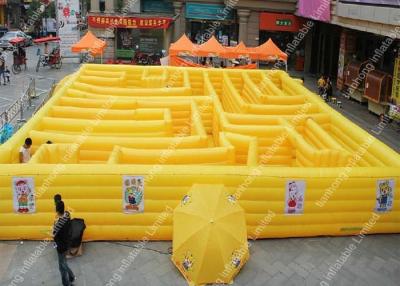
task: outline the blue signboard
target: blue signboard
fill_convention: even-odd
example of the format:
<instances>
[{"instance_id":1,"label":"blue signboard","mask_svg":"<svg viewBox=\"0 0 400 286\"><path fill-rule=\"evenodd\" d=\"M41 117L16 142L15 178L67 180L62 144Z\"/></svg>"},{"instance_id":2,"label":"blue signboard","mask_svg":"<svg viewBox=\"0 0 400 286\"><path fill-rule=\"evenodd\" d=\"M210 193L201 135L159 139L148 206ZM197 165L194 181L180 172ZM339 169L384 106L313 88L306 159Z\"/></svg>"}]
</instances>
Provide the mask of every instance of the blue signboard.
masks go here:
<instances>
[{"instance_id":1,"label":"blue signboard","mask_svg":"<svg viewBox=\"0 0 400 286\"><path fill-rule=\"evenodd\" d=\"M186 18L193 19L217 20L223 21L224 20L233 20L233 8L231 7L219 4L213 4L193 3L186 3Z\"/></svg>"},{"instance_id":2,"label":"blue signboard","mask_svg":"<svg viewBox=\"0 0 400 286\"><path fill-rule=\"evenodd\" d=\"M171 1L165 0L146 0L142 2L142 8L143 12L154 12L169 13L173 13L173 6Z\"/></svg>"}]
</instances>

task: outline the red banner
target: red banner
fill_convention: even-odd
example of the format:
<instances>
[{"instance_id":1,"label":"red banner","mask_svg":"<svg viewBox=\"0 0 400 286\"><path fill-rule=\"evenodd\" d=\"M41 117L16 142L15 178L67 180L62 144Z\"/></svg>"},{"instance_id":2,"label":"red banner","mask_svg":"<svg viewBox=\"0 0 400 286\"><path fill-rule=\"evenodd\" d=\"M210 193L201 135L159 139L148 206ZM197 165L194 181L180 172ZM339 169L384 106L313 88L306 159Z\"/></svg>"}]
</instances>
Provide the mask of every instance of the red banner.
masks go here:
<instances>
[{"instance_id":1,"label":"red banner","mask_svg":"<svg viewBox=\"0 0 400 286\"><path fill-rule=\"evenodd\" d=\"M172 18L159 17L145 18L133 17L111 16L88 16L88 26L96 28L106 28L110 27L121 28L132 28L147 29L156 28L163 29L167 29L172 22Z\"/></svg>"},{"instance_id":2,"label":"red banner","mask_svg":"<svg viewBox=\"0 0 400 286\"><path fill-rule=\"evenodd\" d=\"M7 0L0 0L0 5L7 5Z\"/></svg>"}]
</instances>

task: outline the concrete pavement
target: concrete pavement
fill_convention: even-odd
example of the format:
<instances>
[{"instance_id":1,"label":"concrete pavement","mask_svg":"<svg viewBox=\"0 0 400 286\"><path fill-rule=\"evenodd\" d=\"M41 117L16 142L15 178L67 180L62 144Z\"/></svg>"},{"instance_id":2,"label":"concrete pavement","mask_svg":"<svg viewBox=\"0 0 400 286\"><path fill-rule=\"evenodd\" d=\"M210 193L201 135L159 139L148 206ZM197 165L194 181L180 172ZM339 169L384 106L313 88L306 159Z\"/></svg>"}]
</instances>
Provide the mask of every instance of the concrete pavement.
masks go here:
<instances>
[{"instance_id":1,"label":"concrete pavement","mask_svg":"<svg viewBox=\"0 0 400 286\"><path fill-rule=\"evenodd\" d=\"M34 100L33 104L39 104L41 100L48 92L54 82L58 82L63 78L79 69L80 64L64 63L60 70L44 67L40 67L38 74L35 70L38 58L36 54L37 50L37 46L32 46L27 48L27 71L23 69L21 73L17 75L15 75L11 72L10 84L5 85L0 85L0 112L4 111L6 108L16 100L21 97L28 86L31 78L35 78L36 82L36 90L39 97ZM6 58L6 64L10 70L13 62L12 53L10 52L3 52L3 54Z\"/></svg>"},{"instance_id":2,"label":"concrete pavement","mask_svg":"<svg viewBox=\"0 0 400 286\"><path fill-rule=\"evenodd\" d=\"M348 246L354 242L351 237L332 237L277 239L260 240L252 243L250 259L236 278L233 285L263 286L261 285L276 286L329 285L392 286L399 285L400 277L400 235L371 235L366 237L348 257L340 269L334 269L334 265ZM184 279L170 260L169 250L172 242L149 242L123 274L115 272L122 264L122 259L126 258L136 242L92 242L84 244L84 256L70 259L69 264L77 277L76 286L105 285L110 281L114 281L112 285L158 286L165 285L187 285ZM10 285L14 279L14 285L26 285L35 286L42 285L51 286L61 285L61 280L58 268L56 250L49 244L24 275L19 270L39 246L39 242L13 242L0 242L0 250L2 254L0 265L0 285Z\"/></svg>"}]
</instances>

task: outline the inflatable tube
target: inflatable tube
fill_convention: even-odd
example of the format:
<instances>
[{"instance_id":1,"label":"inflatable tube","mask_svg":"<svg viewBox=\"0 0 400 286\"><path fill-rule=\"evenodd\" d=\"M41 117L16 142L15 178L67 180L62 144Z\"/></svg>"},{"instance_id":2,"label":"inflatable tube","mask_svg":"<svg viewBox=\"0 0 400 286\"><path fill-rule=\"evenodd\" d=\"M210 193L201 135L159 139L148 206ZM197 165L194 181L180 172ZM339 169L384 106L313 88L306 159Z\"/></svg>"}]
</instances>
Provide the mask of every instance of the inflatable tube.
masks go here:
<instances>
[{"instance_id":1,"label":"inflatable tube","mask_svg":"<svg viewBox=\"0 0 400 286\"><path fill-rule=\"evenodd\" d=\"M54 216L53 196L59 192L72 212L72 216L84 218L87 224L84 240L119 240L142 239L156 224L161 225L150 239L169 240L172 236L172 218L169 214L195 184L211 190L223 184L229 198L236 199L245 211L249 238L254 238L358 234L369 220L379 217L371 233L400 232L400 182L400 155L344 118L298 82L282 71L205 69L172 67L149 67L114 65L84 65L79 71L65 78L58 86L52 98L12 137L0 147L0 239L44 239L51 227ZM135 189L143 192L143 207L138 213L130 214L124 209L126 180L141 178L145 184ZM29 189L34 190L33 213L26 212L14 198L24 182L29 182ZM19 149L28 135L33 140L31 161L27 164L18 164ZM288 201L294 183L304 199L299 210L289 210ZM263 220L272 211L274 215L268 228L259 229ZM392 194L385 205L382 196L388 192Z\"/></svg>"}]
</instances>

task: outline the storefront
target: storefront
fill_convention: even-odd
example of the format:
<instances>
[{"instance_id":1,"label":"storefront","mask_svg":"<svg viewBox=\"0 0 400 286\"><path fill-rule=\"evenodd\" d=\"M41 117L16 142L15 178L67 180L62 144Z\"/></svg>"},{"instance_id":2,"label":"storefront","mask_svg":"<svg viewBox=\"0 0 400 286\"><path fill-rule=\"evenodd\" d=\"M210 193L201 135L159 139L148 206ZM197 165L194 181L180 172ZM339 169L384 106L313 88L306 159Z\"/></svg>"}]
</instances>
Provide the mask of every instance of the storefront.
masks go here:
<instances>
[{"instance_id":1,"label":"storefront","mask_svg":"<svg viewBox=\"0 0 400 286\"><path fill-rule=\"evenodd\" d=\"M283 14L277 13L262 12L260 15L259 28L260 30L259 34L259 38L260 44L265 43L270 37L277 46L288 54L288 66L292 67L296 65L297 61L300 61L300 67L302 60L304 63L304 43L302 42L297 45L295 50L288 52L288 47L290 47L295 37L301 28L304 22L305 21L301 18L291 14Z\"/></svg>"},{"instance_id":2,"label":"storefront","mask_svg":"<svg viewBox=\"0 0 400 286\"><path fill-rule=\"evenodd\" d=\"M172 18L166 17L136 17L114 16L105 16L100 15L96 16L89 16L88 21L89 27L106 29L109 27L113 27L115 32L115 46L114 59L132 59L136 52L151 54L159 53L165 48L167 39L167 30L172 22Z\"/></svg>"},{"instance_id":3,"label":"storefront","mask_svg":"<svg viewBox=\"0 0 400 286\"><path fill-rule=\"evenodd\" d=\"M233 9L221 4L214 4L192 3L188 2L185 6L186 28L186 34L188 35L192 42L199 43L204 42L213 35L217 38L220 43L226 46L233 46L237 44L238 40L238 26Z\"/></svg>"},{"instance_id":4,"label":"storefront","mask_svg":"<svg viewBox=\"0 0 400 286\"><path fill-rule=\"evenodd\" d=\"M392 38L365 32L348 29L343 29L341 33L341 37L339 58L337 87L341 90L345 96L360 102L368 102L368 110L378 115L383 115L386 111L388 103L397 102L399 95L397 86L398 82L398 65L399 61L398 56L400 46L400 42ZM393 90L392 87L392 79L393 81Z\"/></svg>"}]
</instances>

